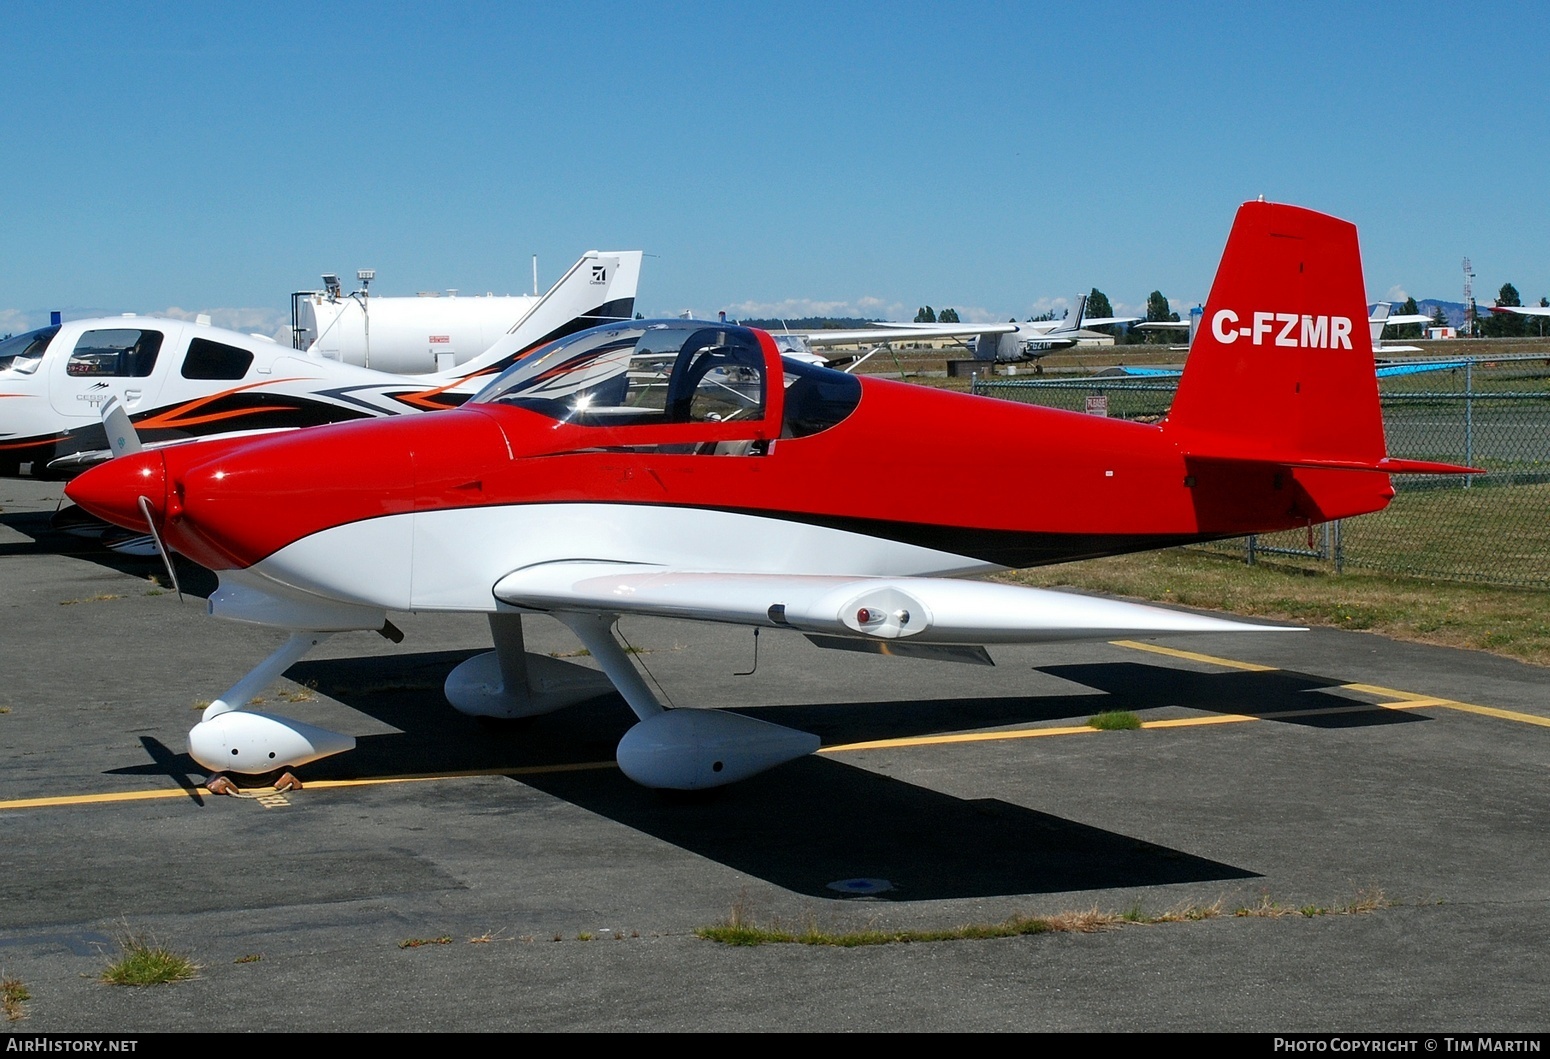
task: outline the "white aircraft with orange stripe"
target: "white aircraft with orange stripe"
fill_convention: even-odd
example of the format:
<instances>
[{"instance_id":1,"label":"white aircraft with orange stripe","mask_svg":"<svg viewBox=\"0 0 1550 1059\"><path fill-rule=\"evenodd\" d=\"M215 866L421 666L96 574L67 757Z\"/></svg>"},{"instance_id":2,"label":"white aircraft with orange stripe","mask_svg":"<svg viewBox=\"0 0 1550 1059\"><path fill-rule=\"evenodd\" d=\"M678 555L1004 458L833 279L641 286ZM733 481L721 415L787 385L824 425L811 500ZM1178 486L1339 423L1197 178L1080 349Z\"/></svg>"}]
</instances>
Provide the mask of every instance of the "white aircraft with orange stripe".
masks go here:
<instances>
[{"instance_id":1,"label":"white aircraft with orange stripe","mask_svg":"<svg viewBox=\"0 0 1550 1059\"><path fill-rule=\"evenodd\" d=\"M537 346L607 321L632 318L642 255L639 251L593 252L586 254L495 343L475 357L445 371L409 376L365 368L322 355L307 355L265 338L212 327L206 319L190 321L135 315L60 322L0 342L0 475L64 479L111 456L99 412L111 398L120 402L146 446L290 430L322 424L454 407L466 401L491 377Z\"/></svg>"}]
</instances>

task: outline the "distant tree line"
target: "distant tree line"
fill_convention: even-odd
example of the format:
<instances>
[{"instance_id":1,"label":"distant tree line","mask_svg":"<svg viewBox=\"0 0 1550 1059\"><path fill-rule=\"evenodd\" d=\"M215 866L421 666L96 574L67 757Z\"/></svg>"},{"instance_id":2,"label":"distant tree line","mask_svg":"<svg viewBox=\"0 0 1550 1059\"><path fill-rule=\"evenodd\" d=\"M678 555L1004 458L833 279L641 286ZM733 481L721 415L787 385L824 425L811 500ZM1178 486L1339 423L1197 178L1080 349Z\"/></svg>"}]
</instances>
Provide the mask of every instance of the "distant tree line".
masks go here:
<instances>
[{"instance_id":1,"label":"distant tree line","mask_svg":"<svg viewBox=\"0 0 1550 1059\"><path fill-rule=\"evenodd\" d=\"M1186 338L1181 332L1167 330L1151 331L1135 331L1127 324L1114 325L1101 325L1089 329L1114 336L1118 344L1180 344ZM1180 315L1171 309L1169 301L1160 291L1155 290L1147 296L1145 320L1152 323L1170 322L1175 323L1180 322ZM1092 319L1116 316L1108 296L1096 288L1092 288L1088 295L1084 313L1085 318Z\"/></svg>"}]
</instances>

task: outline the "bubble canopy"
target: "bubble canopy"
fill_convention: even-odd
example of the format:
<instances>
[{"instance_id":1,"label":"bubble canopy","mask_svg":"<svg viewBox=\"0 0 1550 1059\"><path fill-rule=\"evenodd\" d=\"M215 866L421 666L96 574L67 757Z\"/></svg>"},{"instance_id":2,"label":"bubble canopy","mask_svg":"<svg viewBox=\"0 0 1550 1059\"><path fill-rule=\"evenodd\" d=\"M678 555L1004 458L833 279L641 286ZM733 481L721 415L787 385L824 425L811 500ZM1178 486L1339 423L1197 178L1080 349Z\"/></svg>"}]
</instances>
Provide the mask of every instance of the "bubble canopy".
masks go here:
<instances>
[{"instance_id":1,"label":"bubble canopy","mask_svg":"<svg viewBox=\"0 0 1550 1059\"><path fill-rule=\"evenodd\" d=\"M746 328L690 321L626 321L586 330L542 347L512 365L473 399L475 403L516 405L562 421L629 423L723 422L732 418L760 418L764 413L766 362L756 333Z\"/></svg>"},{"instance_id":2,"label":"bubble canopy","mask_svg":"<svg viewBox=\"0 0 1550 1059\"><path fill-rule=\"evenodd\" d=\"M846 374L781 359L755 330L727 324L687 320L639 321L606 324L554 341L519 360L473 397L472 403L517 406L563 423L602 426L722 424L751 428L780 413L780 404L790 405L781 437L805 436L836 424L854 410L860 399L859 381ZM780 374L786 400L769 384L772 374Z\"/></svg>"}]
</instances>

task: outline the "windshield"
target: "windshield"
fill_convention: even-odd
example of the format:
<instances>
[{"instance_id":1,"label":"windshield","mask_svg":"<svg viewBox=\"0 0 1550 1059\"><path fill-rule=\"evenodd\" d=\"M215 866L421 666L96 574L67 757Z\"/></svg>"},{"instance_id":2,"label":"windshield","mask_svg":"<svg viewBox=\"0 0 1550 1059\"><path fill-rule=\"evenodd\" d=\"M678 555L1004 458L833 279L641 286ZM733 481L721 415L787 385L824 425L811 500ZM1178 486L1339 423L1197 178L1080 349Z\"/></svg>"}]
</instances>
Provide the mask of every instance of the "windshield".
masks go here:
<instances>
[{"instance_id":1,"label":"windshield","mask_svg":"<svg viewBox=\"0 0 1550 1059\"><path fill-rule=\"evenodd\" d=\"M765 403L764 357L755 333L740 327L691 321L625 321L583 331L539 349L515 363L475 397L474 403L513 404L561 421L617 425L711 422L762 417Z\"/></svg>"},{"instance_id":2,"label":"windshield","mask_svg":"<svg viewBox=\"0 0 1550 1059\"><path fill-rule=\"evenodd\" d=\"M59 325L54 325L7 338L0 342L0 371L11 371L21 374L30 374L35 372L50 342L60 329Z\"/></svg>"},{"instance_id":3,"label":"windshield","mask_svg":"<svg viewBox=\"0 0 1550 1059\"><path fill-rule=\"evenodd\" d=\"M783 362L785 391L782 437L805 437L826 430L847 418L859 405L862 393L860 381L852 375L786 358Z\"/></svg>"}]
</instances>

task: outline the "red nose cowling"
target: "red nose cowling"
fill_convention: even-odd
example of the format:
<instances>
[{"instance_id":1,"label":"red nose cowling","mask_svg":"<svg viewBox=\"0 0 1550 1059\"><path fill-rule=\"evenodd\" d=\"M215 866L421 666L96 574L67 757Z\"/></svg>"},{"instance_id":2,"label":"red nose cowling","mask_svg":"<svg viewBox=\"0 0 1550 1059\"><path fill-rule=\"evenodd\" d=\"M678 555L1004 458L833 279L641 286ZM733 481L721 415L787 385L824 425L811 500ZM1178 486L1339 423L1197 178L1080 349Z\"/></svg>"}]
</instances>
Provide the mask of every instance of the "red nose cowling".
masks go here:
<instances>
[{"instance_id":1,"label":"red nose cowling","mask_svg":"<svg viewBox=\"0 0 1550 1059\"><path fill-rule=\"evenodd\" d=\"M144 531L149 529L139 503L141 496L148 500L158 524L164 520L166 505L166 470L164 456L158 449L114 458L79 475L66 485L65 495L87 512L104 520L131 530Z\"/></svg>"}]
</instances>

